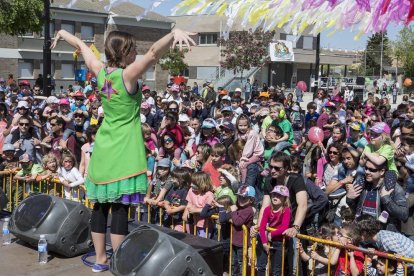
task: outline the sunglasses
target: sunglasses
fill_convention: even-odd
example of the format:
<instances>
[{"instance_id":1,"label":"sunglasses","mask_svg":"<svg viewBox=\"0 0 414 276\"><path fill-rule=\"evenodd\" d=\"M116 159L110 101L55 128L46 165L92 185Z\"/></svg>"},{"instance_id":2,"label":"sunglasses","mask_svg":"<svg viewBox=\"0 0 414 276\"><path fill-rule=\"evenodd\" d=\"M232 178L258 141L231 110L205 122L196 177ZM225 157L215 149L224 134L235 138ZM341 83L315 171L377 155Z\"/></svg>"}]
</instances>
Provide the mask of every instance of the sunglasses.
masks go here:
<instances>
[{"instance_id":1,"label":"sunglasses","mask_svg":"<svg viewBox=\"0 0 414 276\"><path fill-rule=\"evenodd\" d=\"M164 143L172 143L173 141L173 139L169 138L165 139L164 138Z\"/></svg>"},{"instance_id":2,"label":"sunglasses","mask_svg":"<svg viewBox=\"0 0 414 276\"><path fill-rule=\"evenodd\" d=\"M35 89L34 92L39 92L41 90Z\"/></svg>"},{"instance_id":3,"label":"sunglasses","mask_svg":"<svg viewBox=\"0 0 414 276\"><path fill-rule=\"evenodd\" d=\"M83 98L77 98L74 100L79 101L83 101Z\"/></svg>"},{"instance_id":4,"label":"sunglasses","mask_svg":"<svg viewBox=\"0 0 414 276\"><path fill-rule=\"evenodd\" d=\"M381 170L382 169L377 169L366 167L365 166L365 171L368 172L376 173L377 172Z\"/></svg>"},{"instance_id":5,"label":"sunglasses","mask_svg":"<svg viewBox=\"0 0 414 276\"><path fill-rule=\"evenodd\" d=\"M340 153L336 151L329 151L328 154L331 155L331 154L333 155L337 155Z\"/></svg>"},{"instance_id":6,"label":"sunglasses","mask_svg":"<svg viewBox=\"0 0 414 276\"><path fill-rule=\"evenodd\" d=\"M83 115L74 115L74 118L83 118Z\"/></svg>"},{"instance_id":7,"label":"sunglasses","mask_svg":"<svg viewBox=\"0 0 414 276\"><path fill-rule=\"evenodd\" d=\"M92 110L97 110L99 108L93 107Z\"/></svg>"},{"instance_id":8,"label":"sunglasses","mask_svg":"<svg viewBox=\"0 0 414 276\"><path fill-rule=\"evenodd\" d=\"M73 161L71 160L64 160L63 163L73 163Z\"/></svg>"},{"instance_id":9,"label":"sunglasses","mask_svg":"<svg viewBox=\"0 0 414 276\"><path fill-rule=\"evenodd\" d=\"M271 170L275 169L273 170L280 171L284 169L284 167L281 167L273 166L269 164L269 169Z\"/></svg>"},{"instance_id":10,"label":"sunglasses","mask_svg":"<svg viewBox=\"0 0 414 276\"><path fill-rule=\"evenodd\" d=\"M54 124L50 123L50 126L55 127L53 126L57 126L57 124L55 122Z\"/></svg>"},{"instance_id":11,"label":"sunglasses","mask_svg":"<svg viewBox=\"0 0 414 276\"><path fill-rule=\"evenodd\" d=\"M28 123L19 123L20 126L30 126L30 124Z\"/></svg>"}]
</instances>

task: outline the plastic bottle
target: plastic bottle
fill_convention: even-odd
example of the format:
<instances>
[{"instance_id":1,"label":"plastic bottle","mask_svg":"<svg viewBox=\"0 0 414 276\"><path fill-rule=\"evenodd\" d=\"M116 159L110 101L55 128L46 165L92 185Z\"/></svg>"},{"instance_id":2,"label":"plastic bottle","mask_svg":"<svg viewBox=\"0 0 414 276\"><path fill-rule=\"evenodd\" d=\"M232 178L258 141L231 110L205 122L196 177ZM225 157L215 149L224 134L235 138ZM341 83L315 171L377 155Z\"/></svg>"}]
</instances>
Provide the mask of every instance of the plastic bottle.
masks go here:
<instances>
[{"instance_id":1,"label":"plastic bottle","mask_svg":"<svg viewBox=\"0 0 414 276\"><path fill-rule=\"evenodd\" d=\"M47 243L45 236L46 235L40 235L40 238L38 244L38 260L40 264L46 264L48 260Z\"/></svg>"},{"instance_id":2,"label":"plastic bottle","mask_svg":"<svg viewBox=\"0 0 414 276\"><path fill-rule=\"evenodd\" d=\"M7 245L11 244L11 237L8 225L9 223L10 218L5 218L4 221L3 225L3 229L2 234L3 232L2 239L2 243L3 245Z\"/></svg>"}]
</instances>

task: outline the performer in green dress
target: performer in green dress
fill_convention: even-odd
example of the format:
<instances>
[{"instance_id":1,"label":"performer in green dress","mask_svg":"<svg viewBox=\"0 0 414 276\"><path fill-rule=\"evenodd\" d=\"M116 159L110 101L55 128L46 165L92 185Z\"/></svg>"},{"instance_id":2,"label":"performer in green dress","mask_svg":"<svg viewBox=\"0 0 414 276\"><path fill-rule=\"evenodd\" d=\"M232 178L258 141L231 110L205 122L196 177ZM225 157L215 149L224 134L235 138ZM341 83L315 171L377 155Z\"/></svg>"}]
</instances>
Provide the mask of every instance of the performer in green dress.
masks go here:
<instances>
[{"instance_id":1,"label":"performer in green dress","mask_svg":"<svg viewBox=\"0 0 414 276\"><path fill-rule=\"evenodd\" d=\"M82 52L82 55L89 70L97 76L98 83L105 115L104 120L97 134L88 171L88 178L85 180L88 198L95 202L92 214L91 223L92 236L96 253L96 262L91 270L95 272L108 270L107 258L105 250L105 237L108 213L112 209L111 232L111 241L114 252L124 238L128 231L128 208L130 204L137 204L142 201L147 188L146 165L146 159L140 121L140 107L142 95L137 83L141 75L164 54L178 43L181 49L183 43L189 46L196 43L188 36L196 34L176 29L152 45L148 52L139 61L135 61L137 53L134 37L128 33L117 31L109 33L105 42L106 65L97 59L91 49L78 38L63 30L59 30L51 47L53 50L61 38Z\"/></svg>"}]
</instances>

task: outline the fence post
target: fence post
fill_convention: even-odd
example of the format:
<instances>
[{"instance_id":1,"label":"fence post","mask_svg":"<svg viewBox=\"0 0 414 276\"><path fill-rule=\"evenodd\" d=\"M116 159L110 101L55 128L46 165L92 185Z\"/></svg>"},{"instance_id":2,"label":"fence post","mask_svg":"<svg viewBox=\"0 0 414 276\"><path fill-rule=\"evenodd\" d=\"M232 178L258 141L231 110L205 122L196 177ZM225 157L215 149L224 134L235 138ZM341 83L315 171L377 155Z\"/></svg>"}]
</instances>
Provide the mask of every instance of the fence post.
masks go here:
<instances>
[{"instance_id":1,"label":"fence post","mask_svg":"<svg viewBox=\"0 0 414 276\"><path fill-rule=\"evenodd\" d=\"M247 263L248 245L248 231L247 226L243 225L242 224L243 236L243 242L242 257L243 255L242 264L242 276L246 276L247 274Z\"/></svg>"},{"instance_id":2,"label":"fence post","mask_svg":"<svg viewBox=\"0 0 414 276\"><path fill-rule=\"evenodd\" d=\"M255 236L251 238L251 246L252 250L251 261L251 276L255 276L255 272L256 256L256 249L257 237ZM283 274L281 275L283 276Z\"/></svg>"}]
</instances>

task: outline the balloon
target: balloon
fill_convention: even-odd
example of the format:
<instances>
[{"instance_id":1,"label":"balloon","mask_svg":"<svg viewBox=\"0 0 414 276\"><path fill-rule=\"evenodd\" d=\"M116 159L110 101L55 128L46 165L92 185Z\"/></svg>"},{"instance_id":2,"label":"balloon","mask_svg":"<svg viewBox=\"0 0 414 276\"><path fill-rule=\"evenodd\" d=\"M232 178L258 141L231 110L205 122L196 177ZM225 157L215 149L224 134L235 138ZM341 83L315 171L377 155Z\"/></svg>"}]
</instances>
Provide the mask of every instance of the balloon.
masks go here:
<instances>
[{"instance_id":1,"label":"balloon","mask_svg":"<svg viewBox=\"0 0 414 276\"><path fill-rule=\"evenodd\" d=\"M410 87L412 84L412 80L410 78L406 78L403 83L404 86L406 87Z\"/></svg>"},{"instance_id":2,"label":"balloon","mask_svg":"<svg viewBox=\"0 0 414 276\"><path fill-rule=\"evenodd\" d=\"M297 86L300 90L304 92L305 91L307 91L307 84L303 81L299 81L297 84Z\"/></svg>"},{"instance_id":3,"label":"balloon","mask_svg":"<svg viewBox=\"0 0 414 276\"><path fill-rule=\"evenodd\" d=\"M312 143L316 144L323 141L324 137L324 135L323 130L318 127L312 127L311 129L310 127L308 134L308 138Z\"/></svg>"}]
</instances>

